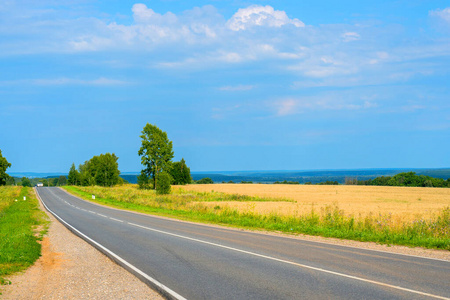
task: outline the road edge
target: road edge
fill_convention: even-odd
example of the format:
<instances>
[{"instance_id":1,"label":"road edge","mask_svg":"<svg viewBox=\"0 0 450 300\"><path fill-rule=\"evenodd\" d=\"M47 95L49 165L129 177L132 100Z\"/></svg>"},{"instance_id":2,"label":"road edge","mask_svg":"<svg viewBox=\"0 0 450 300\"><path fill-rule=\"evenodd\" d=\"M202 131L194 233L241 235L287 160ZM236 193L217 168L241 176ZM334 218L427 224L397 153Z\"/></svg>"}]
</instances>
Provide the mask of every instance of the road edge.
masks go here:
<instances>
[{"instance_id":1,"label":"road edge","mask_svg":"<svg viewBox=\"0 0 450 300\"><path fill-rule=\"evenodd\" d=\"M383 245L372 242L365 242L318 236L314 236L302 234L293 236L283 232L275 232L256 229L242 228L230 226L204 223L197 222L162 216L144 213L126 209L122 209L98 203L83 199L76 195L60 187L57 188L83 201L102 207L104 207L115 210L124 211L131 213L150 216L157 218L169 220L184 223L188 223L207 227L224 228L231 230L249 232L261 235L267 235L276 236L313 243L325 244L330 245L356 249L363 249L369 251L392 254L395 255L412 257L446 262L450 262L450 259L432 257L432 255L429 256L423 255L427 252L439 251L444 251L446 250L431 249L416 247L410 247L399 245ZM422 251L426 251L425 253L415 254L410 254L394 251L395 247L407 249L416 252L420 250ZM363 245L368 245L368 244L386 248L384 249L374 249ZM353 245L344 244L344 242L353 243L355 244Z\"/></svg>"},{"instance_id":2,"label":"road edge","mask_svg":"<svg viewBox=\"0 0 450 300\"><path fill-rule=\"evenodd\" d=\"M46 204L42 200L39 193L36 188L33 188L36 194L38 199L46 210L51 214L64 226L70 231L74 234L81 238L95 248L114 262L125 269L158 293L165 298L171 300L187 300L177 293L142 271L99 243L90 238L65 221L58 215L48 208Z\"/></svg>"}]
</instances>

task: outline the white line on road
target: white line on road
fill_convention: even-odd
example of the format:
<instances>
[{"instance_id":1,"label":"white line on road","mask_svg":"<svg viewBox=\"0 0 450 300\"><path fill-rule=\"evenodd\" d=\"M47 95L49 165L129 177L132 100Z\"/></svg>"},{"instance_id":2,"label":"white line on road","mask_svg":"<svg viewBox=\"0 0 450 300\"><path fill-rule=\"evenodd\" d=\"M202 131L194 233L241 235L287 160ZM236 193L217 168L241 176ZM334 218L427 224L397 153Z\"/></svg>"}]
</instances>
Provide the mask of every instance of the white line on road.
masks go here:
<instances>
[{"instance_id":1,"label":"white line on road","mask_svg":"<svg viewBox=\"0 0 450 300\"><path fill-rule=\"evenodd\" d=\"M265 255L260 254L223 245L202 240L189 237L168 232L132 223L126 222L125 223L133 226L152 231L176 237L197 242L222 248L254 256L271 260L296 266L313 270L330 274L355 280L373 284L386 287L404 291L424 296L426 296L438 299L450 300L450 298L423 292L398 286L363 278L346 274L324 269L306 265ZM123 223L125 222L110 217L112 219ZM53 215L58 216L51 211L46 207ZM88 211L89 212L96 214L95 212ZM176 298L179 299L185 299L183 298ZM80 234L84 235L80 231ZM62 219L60 220L65 223ZM71 227L68 223L67 225ZM93 242L97 244L94 240ZM104 247L99 244L101 247Z\"/></svg>"},{"instance_id":2,"label":"white line on road","mask_svg":"<svg viewBox=\"0 0 450 300\"><path fill-rule=\"evenodd\" d=\"M110 219L118 222L124 223L124 221L110 217L109 216Z\"/></svg>"},{"instance_id":3,"label":"white line on road","mask_svg":"<svg viewBox=\"0 0 450 300\"><path fill-rule=\"evenodd\" d=\"M400 290L412 293L435 298L438 299L450 300L450 298L423 292L394 285L389 284L359 277L328 270L298 263L269 256L256 253L227 246L198 239L193 238L168 232L132 223L127 223L130 225L156 232L180 238L197 242L218 247L250 255L271 260L301 267L339 276L360 281Z\"/></svg>"},{"instance_id":4,"label":"white line on road","mask_svg":"<svg viewBox=\"0 0 450 300\"><path fill-rule=\"evenodd\" d=\"M171 296L176 299L181 300L188 300L150 276L145 273L116 254L107 248L87 236L65 221L59 216L47 207L40 197L39 192L37 194L41 202L47 210L66 226L70 228L75 232L110 255L115 259L128 267L138 274L143 277L154 285L159 287L163 291L164 291Z\"/></svg>"}]
</instances>

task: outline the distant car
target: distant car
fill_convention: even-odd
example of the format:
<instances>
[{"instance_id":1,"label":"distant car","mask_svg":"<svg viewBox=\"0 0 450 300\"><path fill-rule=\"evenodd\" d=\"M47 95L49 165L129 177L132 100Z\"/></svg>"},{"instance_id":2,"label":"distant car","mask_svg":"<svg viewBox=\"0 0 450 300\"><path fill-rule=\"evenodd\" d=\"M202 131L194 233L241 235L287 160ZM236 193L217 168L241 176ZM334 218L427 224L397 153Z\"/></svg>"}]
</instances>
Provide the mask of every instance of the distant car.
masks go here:
<instances>
[{"instance_id":1,"label":"distant car","mask_svg":"<svg viewBox=\"0 0 450 300\"><path fill-rule=\"evenodd\" d=\"M37 183L37 185L35 186L39 187L43 187L44 186L43 183Z\"/></svg>"}]
</instances>

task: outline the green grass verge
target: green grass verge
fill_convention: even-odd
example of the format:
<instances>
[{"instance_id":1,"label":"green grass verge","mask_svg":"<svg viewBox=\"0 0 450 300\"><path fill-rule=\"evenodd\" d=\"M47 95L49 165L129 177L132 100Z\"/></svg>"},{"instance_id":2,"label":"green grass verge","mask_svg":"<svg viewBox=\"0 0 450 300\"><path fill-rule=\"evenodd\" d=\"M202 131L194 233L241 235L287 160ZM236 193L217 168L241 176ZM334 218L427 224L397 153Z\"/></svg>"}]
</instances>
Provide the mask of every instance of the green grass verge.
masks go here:
<instances>
[{"instance_id":1,"label":"green grass verge","mask_svg":"<svg viewBox=\"0 0 450 300\"><path fill-rule=\"evenodd\" d=\"M46 232L48 227L48 220L44 212L40 210L37 198L31 188L23 187L17 197L10 199L2 197L0 202L9 204L4 206L0 214L0 284L11 284L8 280L4 279L5 276L24 270L33 264L41 256L41 246L38 242ZM22 200L25 195L27 200ZM4 187L0 187L0 190Z\"/></svg>"},{"instance_id":2,"label":"green grass verge","mask_svg":"<svg viewBox=\"0 0 450 300\"><path fill-rule=\"evenodd\" d=\"M371 216L358 220L350 216L345 216L344 212L337 207L329 207L319 212L312 211L308 214L298 217L279 216L275 214L263 215L252 213L241 213L235 210L227 208L209 208L199 203L189 206L184 203L177 204L172 202L149 200L148 204L134 203L129 199L113 199L98 197L94 200L91 199L91 194L83 191L76 187L63 187L68 191L84 199L113 207L198 222L224 225L242 228L275 231L293 234L304 234L381 243L450 250L450 207L444 208L439 215L432 219L426 220L421 219L395 227L392 223L389 216Z\"/></svg>"}]
</instances>

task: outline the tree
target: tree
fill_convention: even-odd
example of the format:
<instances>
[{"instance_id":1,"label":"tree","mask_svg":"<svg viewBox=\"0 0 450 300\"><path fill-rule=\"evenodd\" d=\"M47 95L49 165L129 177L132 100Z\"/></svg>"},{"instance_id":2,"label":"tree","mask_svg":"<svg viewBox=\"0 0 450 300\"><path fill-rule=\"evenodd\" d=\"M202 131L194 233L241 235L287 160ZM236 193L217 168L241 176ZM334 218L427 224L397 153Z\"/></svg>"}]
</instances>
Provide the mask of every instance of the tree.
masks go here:
<instances>
[{"instance_id":1,"label":"tree","mask_svg":"<svg viewBox=\"0 0 450 300\"><path fill-rule=\"evenodd\" d=\"M12 177L8 175L8 178L6 180L6 185L11 185L9 186L15 185L15 181L14 177Z\"/></svg>"},{"instance_id":2,"label":"tree","mask_svg":"<svg viewBox=\"0 0 450 300\"><path fill-rule=\"evenodd\" d=\"M192 180L190 172L190 168L186 166L185 160L182 158L180 162L174 162L170 171L170 175L172 176L174 185L183 185L191 183Z\"/></svg>"},{"instance_id":3,"label":"tree","mask_svg":"<svg viewBox=\"0 0 450 300\"><path fill-rule=\"evenodd\" d=\"M148 123L143 129L141 137L142 141L142 145L137 154L141 157L141 164L145 167L142 171L145 175L153 179L153 188L157 188L157 174L164 171L169 172L171 165L171 161L174 156L174 153L172 149L172 142L168 139L166 131L164 132L156 126Z\"/></svg>"},{"instance_id":4,"label":"tree","mask_svg":"<svg viewBox=\"0 0 450 300\"><path fill-rule=\"evenodd\" d=\"M73 163L68 174L68 179L67 183L70 185L78 185L80 181L80 175L78 171L77 171L74 163Z\"/></svg>"},{"instance_id":5,"label":"tree","mask_svg":"<svg viewBox=\"0 0 450 300\"><path fill-rule=\"evenodd\" d=\"M159 194L169 194L171 190L171 186L172 178L170 174L164 171L162 172L160 172L156 175L158 184L156 188L156 193Z\"/></svg>"},{"instance_id":6,"label":"tree","mask_svg":"<svg viewBox=\"0 0 450 300\"><path fill-rule=\"evenodd\" d=\"M113 153L102 154L92 157L90 160L79 166L79 180L82 186L87 186L91 185L110 186L117 185L120 181L120 172L118 168L118 157Z\"/></svg>"},{"instance_id":7,"label":"tree","mask_svg":"<svg viewBox=\"0 0 450 300\"><path fill-rule=\"evenodd\" d=\"M28 177L23 177L21 181L21 185L24 187L30 187L32 186L31 183L30 179L26 178Z\"/></svg>"},{"instance_id":8,"label":"tree","mask_svg":"<svg viewBox=\"0 0 450 300\"><path fill-rule=\"evenodd\" d=\"M90 161L85 161L85 163L79 165L79 166L78 170L80 175L79 181L80 179L80 185L85 186L94 185L94 180L89 172L88 167Z\"/></svg>"},{"instance_id":9,"label":"tree","mask_svg":"<svg viewBox=\"0 0 450 300\"><path fill-rule=\"evenodd\" d=\"M2 155L1 149L0 152L0 186L5 185L6 185L7 182L9 178L9 176L10 175L6 174L6 169L7 169L12 166L11 165Z\"/></svg>"},{"instance_id":10,"label":"tree","mask_svg":"<svg viewBox=\"0 0 450 300\"><path fill-rule=\"evenodd\" d=\"M60 175L58 179L57 184L59 186L63 186L67 184L67 178L65 176L61 175Z\"/></svg>"},{"instance_id":11,"label":"tree","mask_svg":"<svg viewBox=\"0 0 450 300\"><path fill-rule=\"evenodd\" d=\"M57 186L58 184L58 178L54 177L54 178L49 179L49 186Z\"/></svg>"}]
</instances>

